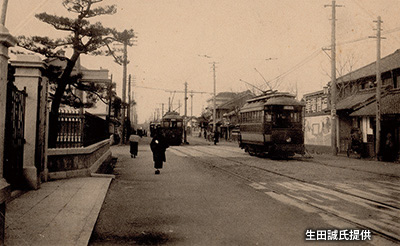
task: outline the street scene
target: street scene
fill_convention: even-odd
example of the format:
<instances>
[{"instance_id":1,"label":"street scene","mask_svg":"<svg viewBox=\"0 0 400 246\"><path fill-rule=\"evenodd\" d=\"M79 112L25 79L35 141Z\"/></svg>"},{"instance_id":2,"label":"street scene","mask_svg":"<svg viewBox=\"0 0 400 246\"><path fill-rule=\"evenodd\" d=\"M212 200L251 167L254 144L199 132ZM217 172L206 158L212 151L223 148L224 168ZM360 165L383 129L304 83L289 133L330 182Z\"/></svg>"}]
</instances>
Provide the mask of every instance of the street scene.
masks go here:
<instances>
[{"instance_id":1,"label":"street scene","mask_svg":"<svg viewBox=\"0 0 400 246\"><path fill-rule=\"evenodd\" d=\"M325 0L292 1L288 0L249 1L117 0L0 0L0 245L322 245L400 245L400 24L397 17L400 4L398 0Z\"/></svg>"},{"instance_id":2,"label":"street scene","mask_svg":"<svg viewBox=\"0 0 400 246\"><path fill-rule=\"evenodd\" d=\"M116 178L111 185L92 236L90 245L136 244L143 245L165 244L170 245L305 245L312 243L306 241L306 229L319 230L370 230L371 239L365 240L354 240L354 245L395 245L399 234L399 211L398 190L399 176L392 173L400 171L397 166L383 168L378 162L370 161L366 162L345 157L320 156L312 158L296 158L289 160L274 160L255 157L251 157L232 143L222 143L216 146L202 139L190 138L190 145L169 147L167 151L167 160L159 176L154 174L148 138L143 138L140 143L137 158L131 159L128 146L116 147L112 150L119 159L114 169Z\"/></svg>"}]
</instances>

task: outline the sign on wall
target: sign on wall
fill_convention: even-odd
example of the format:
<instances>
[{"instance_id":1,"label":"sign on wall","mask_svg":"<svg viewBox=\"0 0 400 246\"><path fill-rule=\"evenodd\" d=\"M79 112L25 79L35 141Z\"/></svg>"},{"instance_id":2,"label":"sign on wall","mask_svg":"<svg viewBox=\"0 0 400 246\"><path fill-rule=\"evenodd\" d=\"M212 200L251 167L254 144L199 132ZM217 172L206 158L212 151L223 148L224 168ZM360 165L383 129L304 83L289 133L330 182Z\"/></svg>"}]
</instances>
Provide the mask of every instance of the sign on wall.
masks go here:
<instances>
[{"instance_id":1,"label":"sign on wall","mask_svg":"<svg viewBox=\"0 0 400 246\"><path fill-rule=\"evenodd\" d=\"M331 126L332 128L331 120L331 116L329 115L324 115L322 116L305 117L305 144L308 145L331 146Z\"/></svg>"}]
</instances>

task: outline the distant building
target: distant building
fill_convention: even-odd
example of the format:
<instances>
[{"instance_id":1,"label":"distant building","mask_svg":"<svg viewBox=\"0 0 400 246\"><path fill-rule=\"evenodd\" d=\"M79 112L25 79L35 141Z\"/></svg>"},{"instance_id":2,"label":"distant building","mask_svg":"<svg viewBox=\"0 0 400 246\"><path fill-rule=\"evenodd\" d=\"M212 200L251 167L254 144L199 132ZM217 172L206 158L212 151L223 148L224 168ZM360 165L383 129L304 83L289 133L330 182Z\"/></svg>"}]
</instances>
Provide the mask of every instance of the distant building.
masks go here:
<instances>
[{"instance_id":1,"label":"distant building","mask_svg":"<svg viewBox=\"0 0 400 246\"><path fill-rule=\"evenodd\" d=\"M241 107L245 104L247 100L253 98L255 95L251 91L247 90L239 93L227 92L223 92L219 93L216 97L216 115L216 119L218 130L221 134L221 138L225 138L226 140L230 140L232 136L232 131L239 122L239 112ZM212 118L213 104L206 109L199 121L205 123L205 122L209 124L210 128L214 122ZM206 102L213 103L213 97Z\"/></svg>"},{"instance_id":2,"label":"distant building","mask_svg":"<svg viewBox=\"0 0 400 246\"><path fill-rule=\"evenodd\" d=\"M111 85L112 82L109 75L109 70L101 68L99 69L88 69L82 65L78 70L78 62L73 69L72 76L77 74L79 70L82 75L81 82L87 84L94 83L101 86L101 87L106 88ZM87 102L95 98L96 102L93 106L89 108L85 108L85 111L98 116L105 119L108 114L108 106L107 102L104 102L90 92L75 90L75 94L80 97L83 102ZM46 59L46 63L50 65L58 66L62 67L66 66L66 61L63 61L57 58L49 58L51 59ZM61 108L66 109L74 109L65 105L62 105ZM107 94L107 92L104 93Z\"/></svg>"}]
</instances>

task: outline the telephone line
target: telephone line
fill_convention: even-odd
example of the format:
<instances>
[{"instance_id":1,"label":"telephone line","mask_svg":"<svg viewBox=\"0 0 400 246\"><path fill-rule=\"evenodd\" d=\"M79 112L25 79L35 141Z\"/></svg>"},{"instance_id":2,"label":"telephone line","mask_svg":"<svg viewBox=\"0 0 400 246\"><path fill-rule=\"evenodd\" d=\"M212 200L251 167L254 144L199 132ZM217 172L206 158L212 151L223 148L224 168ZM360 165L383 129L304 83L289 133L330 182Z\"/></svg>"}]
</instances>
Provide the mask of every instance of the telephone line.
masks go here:
<instances>
[{"instance_id":1,"label":"telephone line","mask_svg":"<svg viewBox=\"0 0 400 246\"><path fill-rule=\"evenodd\" d=\"M150 87L142 86L136 86L134 87L147 89L154 90L160 90L165 92L176 93L184 93L185 91L172 90L159 88ZM193 93L200 94L214 94L210 92L197 91L192 91Z\"/></svg>"}]
</instances>

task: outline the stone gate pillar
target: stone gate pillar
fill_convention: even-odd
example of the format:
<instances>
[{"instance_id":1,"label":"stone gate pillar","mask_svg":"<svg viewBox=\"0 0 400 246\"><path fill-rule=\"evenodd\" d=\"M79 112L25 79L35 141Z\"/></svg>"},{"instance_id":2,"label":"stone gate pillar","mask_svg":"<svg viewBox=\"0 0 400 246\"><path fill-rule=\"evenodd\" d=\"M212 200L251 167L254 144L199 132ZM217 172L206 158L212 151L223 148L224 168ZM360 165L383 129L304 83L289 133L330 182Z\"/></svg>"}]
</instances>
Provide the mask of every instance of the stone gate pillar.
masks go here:
<instances>
[{"instance_id":1,"label":"stone gate pillar","mask_svg":"<svg viewBox=\"0 0 400 246\"><path fill-rule=\"evenodd\" d=\"M4 245L4 238L5 216L5 202L9 199L10 195L10 186L6 181L3 176L4 157L5 123L6 112L7 90L7 84L8 62L9 59L8 54L8 48L15 45L17 41L16 40L3 25L0 24L0 214L0 245Z\"/></svg>"},{"instance_id":2,"label":"stone gate pillar","mask_svg":"<svg viewBox=\"0 0 400 246\"><path fill-rule=\"evenodd\" d=\"M26 89L27 95L26 99L25 118L25 129L24 133L25 137L24 153L23 158L23 172L26 182L31 189L38 189L40 185L40 175L36 167L41 165L36 163L37 159L35 155L36 154L38 131L39 121L38 117L39 117L40 108L39 108L41 97L40 88L42 88L46 85L42 84L47 80L42 80L42 71L46 66L40 57L36 55L17 55L15 60L11 60L11 64L15 69L15 86L20 90ZM45 107L47 105L40 105Z\"/></svg>"}]
</instances>

